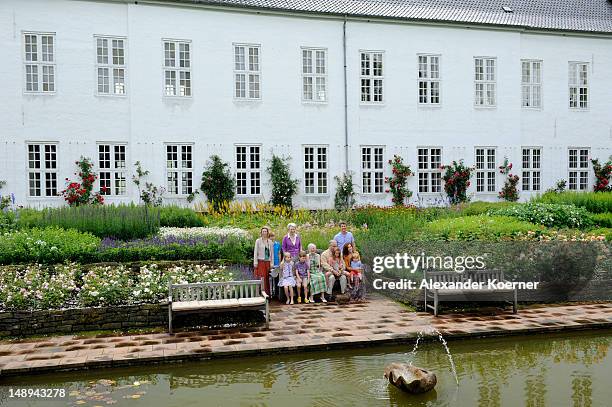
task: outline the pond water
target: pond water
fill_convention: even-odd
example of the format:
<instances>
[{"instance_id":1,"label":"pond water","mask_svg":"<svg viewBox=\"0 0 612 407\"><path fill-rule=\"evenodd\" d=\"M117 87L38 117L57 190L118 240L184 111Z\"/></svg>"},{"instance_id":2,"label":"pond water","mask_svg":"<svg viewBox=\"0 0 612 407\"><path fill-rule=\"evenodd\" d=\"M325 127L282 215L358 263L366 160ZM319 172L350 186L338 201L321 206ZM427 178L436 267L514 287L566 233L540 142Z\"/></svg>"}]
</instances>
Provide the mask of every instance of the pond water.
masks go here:
<instances>
[{"instance_id":1,"label":"pond water","mask_svg":"<svg viewBox=\"0 0 612 407\"><path fill-rule=\"evenodd\" d=\"M157 407L218 406L410 406L598 406L611 405L612 395L612 330L504 338L449 341L459 380L457 387L444 349L440 343L430 342L421 343L414 358L411 353L413 344L381 348L367 348L243 358L84 372L60 373L51 375L5 378L0 381L0 404L10 406L100 406L104 405ZM386 382L383 376L384 365L395 361L410 362L433 371L437 374L438 384L433 392L418 396L404 394ZM17 400L9 397L9 388L60 388L66 391L65 398Z\"/></svg>"}]
</instances>

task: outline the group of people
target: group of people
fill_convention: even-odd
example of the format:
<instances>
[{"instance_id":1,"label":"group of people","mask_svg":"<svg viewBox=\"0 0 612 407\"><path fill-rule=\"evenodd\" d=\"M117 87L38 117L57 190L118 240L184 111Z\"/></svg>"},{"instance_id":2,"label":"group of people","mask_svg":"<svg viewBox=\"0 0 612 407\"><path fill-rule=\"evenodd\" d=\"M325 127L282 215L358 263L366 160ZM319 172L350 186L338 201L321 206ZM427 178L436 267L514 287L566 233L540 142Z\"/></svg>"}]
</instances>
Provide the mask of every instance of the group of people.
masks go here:
<instances>
[{"instance_id":1,"label":"group of people","mask_svg":"<svg viewBox=\"0 0 612 407\"><path fill-rule=\"evenodd\" d=\"M326 294L331 297L334 284L339 280L341 293L345 294L348 288L353 293L364 292L359 289L363 282L363 266L352 233L347 230L346 222L340 222L340 230L330 242L328 248L319 255L316 245L312 243L308 244L305 251L295 223L290 223L287 228L287 234L283 237L281 243L277 241L273 232L266 225L260 229L260 236L255 242L253 258L254 276L263 279L265 292L271 296L270 275L278 275L278 286L283 287L286 299L286 304L294 304L294 287L297 292L297 303L307 303L315 301L315 296L319 294L321 302L327 302Z\"/></svg>"}]
</instances>

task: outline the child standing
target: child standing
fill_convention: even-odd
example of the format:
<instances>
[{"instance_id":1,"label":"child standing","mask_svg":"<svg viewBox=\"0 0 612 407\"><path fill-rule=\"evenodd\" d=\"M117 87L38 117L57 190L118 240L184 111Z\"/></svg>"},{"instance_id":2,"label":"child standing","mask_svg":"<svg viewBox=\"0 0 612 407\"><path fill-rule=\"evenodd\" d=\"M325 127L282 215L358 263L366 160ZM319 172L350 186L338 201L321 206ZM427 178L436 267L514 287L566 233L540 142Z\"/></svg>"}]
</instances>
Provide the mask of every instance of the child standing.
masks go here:
<instances>
[{"instance_id":1,"label":"child standing","mask_svg":"<svg viewBox=\"0 0 612 407\"><path fill-rule=\"evenodd\" d=\"M285 252L283 260L280 265L281 270L282 272L279 283L278 282L279 287L284 287L285 294L287 299L286 304L294 304L293 295L293 289L296 285L296 281L294 277L293 271L294 265L289 252Z\"/></svg>"},{"instance_id":2,"label":"child standing","mask_svg":"<svg viewBox=\"0 0 612 407\"><path fill-rule=\"evenodd\" d=\"M352 253L352 257L350 265L351 269L350 274L352 283L356 290L357 290L362 279L363 265L360 259L360 254L356 251Z\"/></svg>"},{"instance_id":3,"label":"child standing","mask_svg":"<svg viewBox=\"0 0 612 407\"><path fill-rule=\"evenodd\" d=\"M307 253L304 251L300 251L299 256L299 261L295 265L295 273L297 284L297 294L298 292L297 302L301 304L301 292L303 287L304 293L304 302L309 304L308 293L308 288L310 280L310 275L309 264L307 261Z\"/></svg>"},{"instance_id":4,"label":"child standing","mask_svg":"<svg viewBox=\"0 0 612 407\"><path fill-rule=\"evenodd\" d=\"M316 245L311 242L308 246L308 253L307 257L309 266L310 286L310 302L314 302L314 295L319 294L323 303L327 302L325 298L325 291L327 290L326 277L321 268L321 257L317 252Z\"/></svg>"}]
</instances>

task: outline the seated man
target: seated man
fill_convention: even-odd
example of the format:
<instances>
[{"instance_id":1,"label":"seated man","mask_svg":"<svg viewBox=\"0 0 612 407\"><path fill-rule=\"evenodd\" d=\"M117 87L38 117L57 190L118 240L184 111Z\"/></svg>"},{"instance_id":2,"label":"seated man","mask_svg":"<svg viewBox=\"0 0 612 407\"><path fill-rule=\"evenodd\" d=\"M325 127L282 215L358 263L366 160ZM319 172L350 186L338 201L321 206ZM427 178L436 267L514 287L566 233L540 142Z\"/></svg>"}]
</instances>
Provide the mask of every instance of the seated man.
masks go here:
<instances>
[{"instance_id":1,"label":"seated man","mask_svg":"<svg viewBox=\"0 0 612 407\"><path fill-rule=\"evenodd\" d=\"M338 267L333 267L332 264L339 261L334 258L334 252L338 251L338 245L335 239L329 241L329 247L321 255L321 265L327 278L327 294L331 296L335 282L339 279L340 283L341 293L344 294L346 290L348 280L343 267L341 267L341 261L338 265Z\"/></svg>"}]
</instances>

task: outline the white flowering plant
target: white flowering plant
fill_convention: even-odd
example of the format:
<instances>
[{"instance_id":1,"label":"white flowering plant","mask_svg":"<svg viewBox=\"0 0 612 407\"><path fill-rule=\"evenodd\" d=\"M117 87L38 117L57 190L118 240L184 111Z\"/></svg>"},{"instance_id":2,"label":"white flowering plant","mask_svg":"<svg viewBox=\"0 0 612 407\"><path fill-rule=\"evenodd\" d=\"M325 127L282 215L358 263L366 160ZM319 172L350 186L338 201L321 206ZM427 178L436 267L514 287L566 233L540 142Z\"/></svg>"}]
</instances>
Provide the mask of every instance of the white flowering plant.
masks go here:
<instances>
[{"instance_id":1,"label":"white flowering plant","mask_svg":"<svg viewBox=\"0 0 612 407\"><path fill-rule=\"evenodd\" d=\"M0 272L0 308L5 309L26 309L30 310L60 308L66 304L68 300L78 291L75 281L75 273L78 267L74 264L69 264L50 266L45 266L37 264L22 266L5 266Z\"/></svg>"},{"instance_id":2,"label":"white flowering plant","mask_svg":"<svg viewBox=\"0 0 612 407\"><path fill-rule=\"evenodd\" d=\"M229 238L250 239L250 235L249 232L243 229L235 227L191 227L187 228L169 227L161 227L158 235L163 238L171 237L188 238L207 238L224 239Z\"/></svg>"},{"instance_id":3,"label":"white flowering plant","mask_svg":"<svg viewBox=\"0 0 612 407\"><path fill-rule=\"evenodd\" d=\"M82 278L83 283L79 293L79 303L83 306L98 306L117 305L125 303L129 301L131 289L133 282L130 276L130 270L123 265L117 266L96 266L90 269Z\"/></svg>"},{"instance_id":4,"label":"white flowering plant","mask_svg":"<svg viewBox=\"0 0 612 407\"><path fill-rule=\"evenodd\" d=\"M134 302L158 302L166 298L168 294L168 285L169 281L176 284L181 283L198 283L228 281L232 279L225 266L212 266L204 264L189 264L162 269L156 264L149 264L141 267L133 285L130 297Z\"/></svg>"}]
</instances>

